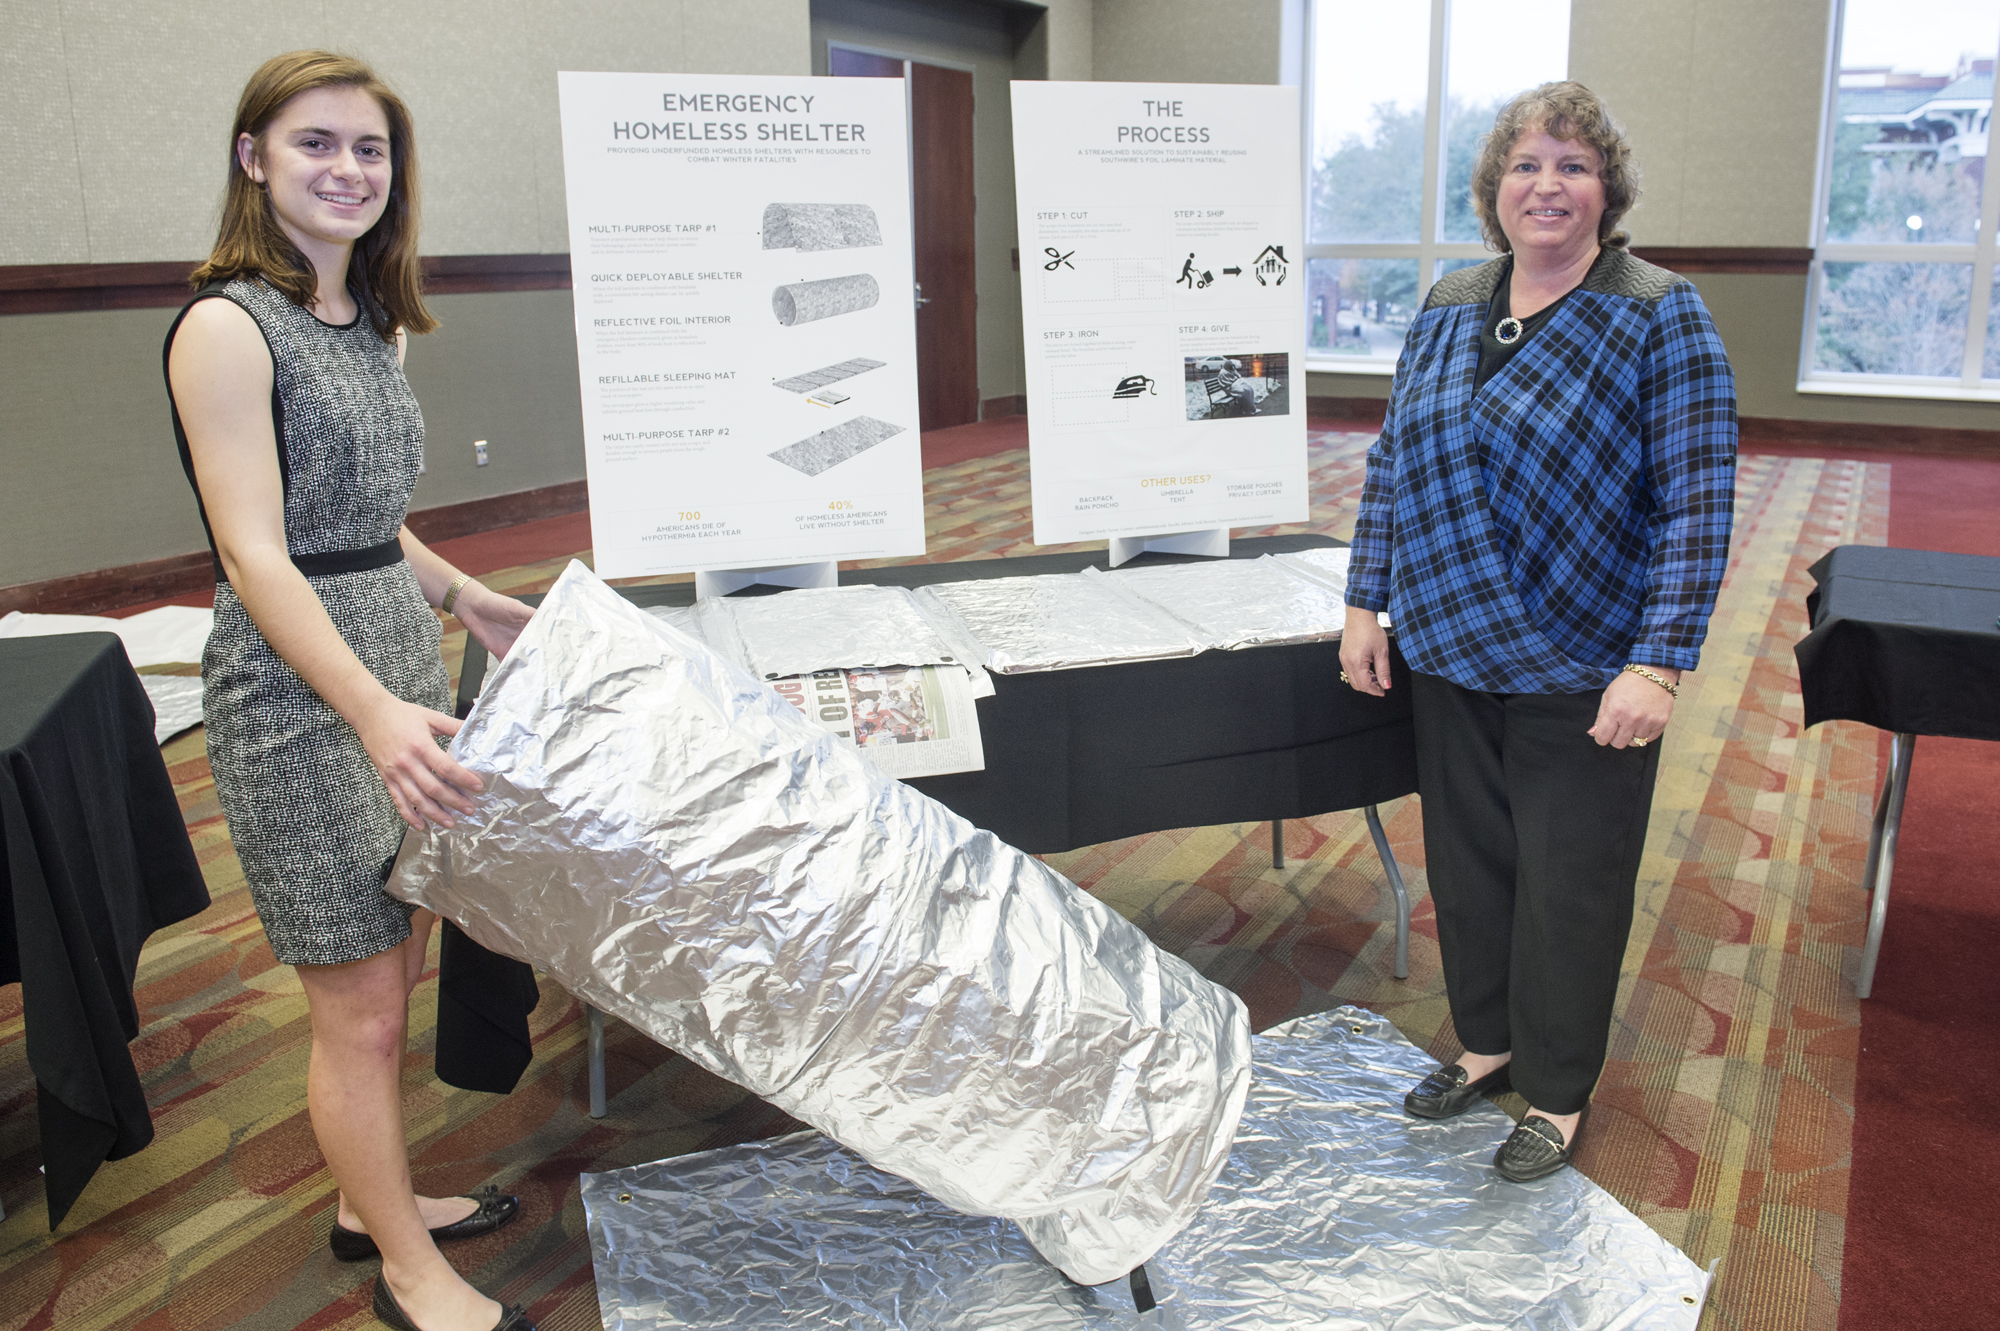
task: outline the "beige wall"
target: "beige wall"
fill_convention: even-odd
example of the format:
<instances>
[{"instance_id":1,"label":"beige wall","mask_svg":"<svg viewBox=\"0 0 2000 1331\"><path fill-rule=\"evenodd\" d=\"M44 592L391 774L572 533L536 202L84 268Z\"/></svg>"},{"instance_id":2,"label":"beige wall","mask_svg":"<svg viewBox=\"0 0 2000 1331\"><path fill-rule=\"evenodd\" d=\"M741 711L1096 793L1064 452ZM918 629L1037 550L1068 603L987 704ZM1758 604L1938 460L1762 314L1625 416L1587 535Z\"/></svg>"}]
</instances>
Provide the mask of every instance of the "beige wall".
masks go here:
<instances>
[{"instance_id":1,"label":"beige wall","mask_svg":"<svg viewBox=\"0 0 2000 1331\"><path fill-rule=\"evenodd\" d=\"M1117 0L1093 0L1092 70L1096 81L1274 84L1280 82L1281 0Z\"/></svg>"},{"instance_id":2,"label":"beige wall","mask_svg":"<svg viewBox=\"0 0 2000 1331\"><path fill-rule=\"evenodd\" d=\"M1036 75L1054 81L1089 81L1093 78L1094 24L1095 0L1047 0L1045 17L1024 43L1024 52L1039 63ZM1032 54L1038 46L1041 54Z\"/></svg>"},{"instance_id":3,"label":"beige wall","mask_svg":"<svg viewBox=\"0 0 2000 1331\"><path fill-rule=\"evenodd\" d=\"M1010 81L1017 76L1016 35L1003 11L972 5L949 6L918 0L815 0L812 6L811 55L813 73L826 74L829 40L972 71L974 88L975 277L977 302L978 394L981 401L1022 393L1021 294L1012 256L1016 240ZM1022 53L1046 63L1051 49L1044 44L1038 51Z\"/></svg>"},{"instance_id":4,"label":"beige wall","mask_svg":"<svg viewBox=\"0 0 2000 1331\"><path fill-rule=\"evenodd\" d=\"M1572 11L1570 74L1602 95L1626 127L1642 172L1642 200L1627 222L1636 244L1667 246L1804 246L1812 244L1813 193L1831 6L1824 0L1575 0Z\"/></svg>"},{"instance_id":5,"label":"beige wall","mask_svg":"<svg viewBox=\"0 0 2000 1331\"><path fill-rule=\"evenodd\" d=\"M411 4L217 0L210 4L0 0L0 265L195 259L208 248L225 157L221 139L243 78L270 52L318 43L373 59L413 105L424 139L427 253L562 252L566 239L553 74L558 68L804 73L813 66L809 0L512 0ZM1572 72L1604 93L1631 132L1645 173L1645 197L1630 226L1641 245L1794 246L1808 245L1828 0L1573 0ZM0 317L0 586L187 552L201 543L167 429L157 347L172 311ZM566 292L438 298L445 329L413 345L410 372L428 418L431 466L417 497L426 506L577 479L582 472L574 351ZM1063 79L1277 82L1285 0L1054 0L1013 57L1015 74ZM1794 391L1805 285L1799 277L1697 275L1737 369L1745 415L2000 429L2000 406L1804 395ZM979 177L983 306L981 375L983 396L1018 390L1018 277L993 262L1013 246L1011 158L982 150ZM1313 374L1312 395L1385 396L1387 378ZM493 466L471 467L472 439L491 440ZM978 85L985 117L998 99L990 74ZM912 18L901 45L927 40Z\"/></svg>"},{"instance_id":6,"label":"beige wall","mask_svg":"<svg viewBox=\"0 0 2000 1331\"><path fill-rule=\"evenodd\" d=\"M432 254L565 252L567 233L554 73L561 68L685 72L809 73L808 0L501 0L329 5L298 0L214 0L200 5L0 0L0 179L0 265L196 260L213 239L234 101L247 75L269 54L306 46L332 47L370 60L410 103L419 128L425 191L424 250ZM186 553L202 546L200 526L177 463L159 371L160 344L172 309L0 317L0 586ZM444 329L413 342L408 371L426 416L429 469L414 498L419 508L581 479L582 443L570 294L557 291L433 298ZM471 442L489 439L492 464L474 468Z\"/></svg>"},{"instance_id":7,"label":"beige wall","mask_svg":"<svg viewBox=\"0 0 2000 1331\"><path fill-rule=\"evenodd\" d=\"M0 485L0 587L181 554L203 546L200 522L178 461L161 374L161 346L175 309L0 317L0 449L7 483ZM442 328L412 341L406 369L426 420L426 470L412 501L419 508L576 480L584 474L574 328L568 291L431 297ZM490 464L476 468L472 442L489 440Z\"/></svg>"},{"instance_id":8,"label":"beige wall","mask_svg":"<svg viewBox=\"0 0 2000 1331\"><path fill-rule=\"evenodd\" d=\"M755 73L807 73L807 0L564 0L429 0L415 5L384 0L205 0L200 4L109 3L104 0L0 0L0 113L9 132L0 135L0 264L172 261L201 258L212 242L236 97L249 74L270 54L302 47L327 47L368 59L410 104L419 129L425 190L424 249L433 254L564 252L567 238L555 76L558 69Z\"/></svg>"}]
</instances>

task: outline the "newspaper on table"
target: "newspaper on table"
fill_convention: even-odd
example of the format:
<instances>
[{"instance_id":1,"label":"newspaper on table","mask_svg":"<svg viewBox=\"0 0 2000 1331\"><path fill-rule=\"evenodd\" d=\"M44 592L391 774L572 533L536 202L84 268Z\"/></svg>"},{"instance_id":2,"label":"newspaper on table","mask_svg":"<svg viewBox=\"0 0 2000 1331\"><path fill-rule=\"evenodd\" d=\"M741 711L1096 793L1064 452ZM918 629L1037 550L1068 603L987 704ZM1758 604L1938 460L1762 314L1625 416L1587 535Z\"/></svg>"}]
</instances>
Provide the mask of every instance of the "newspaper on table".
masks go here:
<instances>
[{"instance_id":1,"label":"newspaper on table","mask_svg":"<svg viewBox=\"0 0 2000 1331\"><path fill-rule=\"evenodd\" d=\"M825 671L766 682L813 723L854 744L879 771L899 779L983 770L985 759L968 672L956 667L927 666Z\"/></svg>"},{"instance_id":2,"label":"newspaper on table","mask_svg":"<svg viewBox=\"0 0 2000 1331\"><path fill-rule=\"evenodd\" d=\"M824 669L779 676L758 672L764 683L821 728L855 745L878 770L899 780L985 769L975 700L993 693L992 681L967 654L970 649L948 640L928 645L927 651L944 656L948 664L874 665ZM757 659L740 627L751 624L751 635L764 649L763 664L796 664L799 659L839 661L843 653L819 651L773 628L783 617L781 605L797 592L733 601L711 598L693 607L655 607L647 612L754 670ZM838 636L847 646L846 656L873 651L886 656L923 655L866 628ZM883 598L849 598L844 604L858 609L886 604ZM816 609L839 603L815 597ZM756 607L748 615L734 614L741 607ZM805 617L816 624L824 615Z\"/></svg>"}]
</instances>

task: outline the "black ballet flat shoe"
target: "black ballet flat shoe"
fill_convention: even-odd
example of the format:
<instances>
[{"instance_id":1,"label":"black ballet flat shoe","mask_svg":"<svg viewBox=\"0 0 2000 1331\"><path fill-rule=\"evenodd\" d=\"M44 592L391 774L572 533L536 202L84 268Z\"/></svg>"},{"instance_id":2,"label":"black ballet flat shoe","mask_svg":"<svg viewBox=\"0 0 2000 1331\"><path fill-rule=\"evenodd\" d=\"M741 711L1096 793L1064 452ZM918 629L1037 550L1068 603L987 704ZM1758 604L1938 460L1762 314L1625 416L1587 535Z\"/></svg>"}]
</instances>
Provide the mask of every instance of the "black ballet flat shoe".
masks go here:
<instances>
[{"instance_id":1,"label":"black ballet flat shoe","mask_svg":"<svg viewBox=\"0 0 2000 1331\"><path fill-rule=\"evenodd\" d=\"M1472 1107L1487 1092L1500 1092L1510 1089L1509 1064L1504 1064L1475 1082L1458 1063L1452 1063L1429 1074L1404 1097L1405 1110L1412 1115L1428 1119L1442 1119L1459 1115Z\"/></svg>"},{"instance_id":2,"label":"black ballet flat shoe","mask_svg":"<svg viewBox=\"0 0 2000 1331\"><path fill-rule=\"evenodd\" d=\"M516 1196L500 1194L496 1186L488 1183L466 1198L477 1203L476 1210L456 1222L428 1230L435 1243L475 1237L491 1232L515 1218L519 1212L519 1200ZM329 1245L337 1260L352 1262L379 1256L379 1249L370 1235L345 1228L336 1219L329 1236Z\"/></svg>"},{"instance_id":3,"label":"black ballet flat shoe","mask_svg":"<svg viewBox=\"0 0 2000 1331\"><path fill-rule=\"evenodd\" d=\"M1588 1113L1586 1108L1568 1145L1563 1144L1561 1130L1551 1121L1537 1114L1530 1114L1517 1126L1496 1153L1493 1162L1495 1170L1506 1180L1523 1183L1543 1178L1571 1165L1574 1152L1582 1136Z\"/></svg>"},{"instance_id":4,"label":"black ballet flat shoe","mask_svg":"<svg viewBox=\"0 0 2000 1331\"><path fill-rule=\"evenodd\" d=\"M382 1277L378 1275L373 1292L373 1311L378 1320L398 1331L421 1331L402 1309ZM506 1305L492 1331L538 1331L520 1305Z\"/></svg>"}]
</instances>

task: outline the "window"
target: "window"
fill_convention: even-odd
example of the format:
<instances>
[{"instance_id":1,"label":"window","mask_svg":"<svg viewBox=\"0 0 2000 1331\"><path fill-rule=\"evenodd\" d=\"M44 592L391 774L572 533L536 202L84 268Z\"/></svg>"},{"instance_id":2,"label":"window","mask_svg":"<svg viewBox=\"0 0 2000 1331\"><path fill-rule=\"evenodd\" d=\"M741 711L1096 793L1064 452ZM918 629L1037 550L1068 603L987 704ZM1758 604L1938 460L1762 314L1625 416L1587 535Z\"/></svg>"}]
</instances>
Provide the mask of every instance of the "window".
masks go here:
<instances>
[{"instance_id":1,"label":"window","mask_svg":"<svg viewBox=\"0 0 2000 1331\"><path fill-rule=\"evenodd\" d=\"M1985 173L1996 51L2000 46L2000 0L1934 0L1917 7L1896 0L1847 0L1841 9L1822 148L1817 234L1802 354L1801 391L2000 398L2000 332L1994 318L1995 219L2000 185Z\"/></svg>"},{"instance_id":2,"label":"window","mask_svg":"<svg viewBox=\"0 0 2000 1331\"><path fill-rule=\"evenodd\" d=\"M1523 89L1567 77L1570 0L1435 0L1387 4L1379 0L1315 0L1308 37L1308 364L1314 369L1384 373L1392 372L1405 333L1433 282L1445 273L1493 257L1483 244L1470 199L1470 181L1479 143L1501 105Z\"/></svg>"}]
</instances>

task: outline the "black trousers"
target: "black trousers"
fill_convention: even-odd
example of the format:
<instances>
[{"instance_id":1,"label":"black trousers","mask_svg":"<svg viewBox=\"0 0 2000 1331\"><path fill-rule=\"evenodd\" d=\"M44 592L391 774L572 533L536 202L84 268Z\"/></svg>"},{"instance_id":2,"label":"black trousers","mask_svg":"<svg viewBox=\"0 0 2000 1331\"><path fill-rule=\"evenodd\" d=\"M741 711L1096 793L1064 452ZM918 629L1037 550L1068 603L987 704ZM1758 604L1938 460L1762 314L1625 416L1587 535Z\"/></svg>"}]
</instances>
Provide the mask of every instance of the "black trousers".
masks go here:
<instances>
[{"instance_id":1,"label":"black trousers","mask_svg":"<svg viewBox=\"0 0 2000 1331\"><path fill-rule=\"evenodd\" d=\"M1470 690L1436 676L1412 672L1414 721L1429 884L1436 913L1447 993L1456 1029L1468 1052L1512 1055L1511 1083L1536 1109L1562 1115L1583 1109L1602 1070L1657 771L1659 746L1619 749L1598 746L1586 732L1595 721L1602 691L1579 694L1504 694Z\"/></svg>"}]
</instances>

